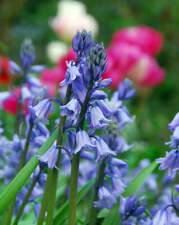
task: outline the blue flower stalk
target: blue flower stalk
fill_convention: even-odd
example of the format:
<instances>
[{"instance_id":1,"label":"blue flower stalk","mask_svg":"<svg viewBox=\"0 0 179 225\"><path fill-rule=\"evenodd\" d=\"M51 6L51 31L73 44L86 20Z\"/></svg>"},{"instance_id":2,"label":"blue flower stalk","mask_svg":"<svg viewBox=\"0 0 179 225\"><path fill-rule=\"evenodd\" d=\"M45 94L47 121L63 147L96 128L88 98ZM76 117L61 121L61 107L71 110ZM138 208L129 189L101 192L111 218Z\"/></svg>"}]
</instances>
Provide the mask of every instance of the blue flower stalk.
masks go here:
<instances>
[{"instance_id":1,"label":"blue flower stalk","mask_svg":"<svg viewBox=\"0 0 179 225\"><path fill-rule=\"evenodd\" d=\"M35 50L31 40L29 39L30 40L25 40L22 44L20 54L20 58L22 65L22 70L15 62L11 61L10 63L10 67L12 71L17 73L21 76L22 76L20 97L18 100L18 104L16 116L15 129L15 133L19 134L19 130L20 122L22 116L21 112L21 108L23 101L25 101L27 96L28 96L29 99L31 96L30 92L28 92L26 87L24 86L27 81L28 77L28 72L32 69L35 58ZM19 166L17 170L17 172L21 170L25 164L29 146L32 133L32 131L34 123L33 119L30 119L30 126L28 130L27 137L23 151L20 157L20 161ZM11 219L13 214L16 198L14 199L10 205L8 210L5 215L5 223L6 225L10 225L11 223ZM35 68L34 72L38 72ZM29 93L26 97L27 92ZM42 66L38 66L39 68Z\"/></svg>"}]
</instances>

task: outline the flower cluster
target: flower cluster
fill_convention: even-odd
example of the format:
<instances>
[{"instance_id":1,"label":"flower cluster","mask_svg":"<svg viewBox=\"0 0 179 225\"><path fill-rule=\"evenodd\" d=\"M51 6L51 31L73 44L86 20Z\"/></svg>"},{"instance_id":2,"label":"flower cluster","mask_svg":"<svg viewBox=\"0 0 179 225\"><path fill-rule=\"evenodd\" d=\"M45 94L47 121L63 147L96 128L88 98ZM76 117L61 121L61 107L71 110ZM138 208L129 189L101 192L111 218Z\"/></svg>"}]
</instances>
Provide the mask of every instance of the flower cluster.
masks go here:
<instances>
[{"instance_id":1,"label":"flower cluster","mask_svg":"<svg viewBox=\"0 0 179 225\"><path fill-rule=\"evenodd\" d=\"M91 200L85 203L84 217L86 215L86 223L93 224L101 224L98 218L99 212L110 212L117 209L120 216L120 224L127 225L137 224L142 225L177 225L179 220L178 216L179 206L179 185L175 180L179 166L178 160L179 144L179 112L168 126L172 133L170 141L166 143L172 150L166 153L166 157L156 160L160 164L160 170L168 169L168 174L164 177L162 191L157 185L157 174L151 174L146 178L151 162L147 159L142 160L132 172L128 173L128 163L123 159L124 153L132 148L134 144L128 144L128 140L123 137L122 132L126 127L134 122L136 116L131 116L126 104L135 94L131 80L127 78L120 82L116 91L110 93L110 98L104 89L112 84L112 78L105 78L108 64L115 61L108 62L103 43L95 43L90 32L84 31L77 32L72 41L72 48L67 57L62 58L56 68L56 76L52 79L49 74L53 74L54 70L43 71L40 82L33 74L44 70L43 66L34 66L35 50L30 40L25 40L21 47L20 57L22 68L12 61L8 61L8 67L11 72L19 75L19 89L12 85L12 92L1 92L0 99L0 106L16 115L15 133L10 141L4 135L3 124L0 120L0 178L6 186L13 179L20 170L26 171L19 174L21 178L35 168L29 180L22 188L14 198L14 205L12 209L15 216L13 224L17 224L23 212L27 213L30 209L29 205L33 206L38 220L37 224L42 224L46 220L49 225L53 224L55 204L55 199L58 199L57 206L64 200L69 200L69 225L77 224L76 212L78 189L80 187L79 196L85 194L91 181L93 191L90 192ZM139 62L143 56L152 57L160 50L161 36L153 31L156 42L149 38L144 44L138 37L131 40L127 30L114 37L114 42L120 41L117 47L111 50L114 54L125 53L126 45L130 53L123 62L117 61L122 73L133 70L130 68ZM131 183L134 178L145 184L141 187L136 187L138 191L137 195L129 195L126 186L135 184L136 180ZM135 36L137 31L144 38L152 31L144 28L133 31ZM58 174L66 180L65 188L58 189ZM48 116L53 113L54 109L59 119L51 121ZM154 205L150 208L149 200L151 196L155 199ZM57 213L65 212L67 201ZM175 189L172 194L169 185L175 184ZM54 98L57 82L59 93ZM56 197L56 192L61 194L62 198ZM42 85L48 85L48 92ZM25 165L29 159L30 161L27 167ZM150 192L152 196L145 195ZM39 167L35 167L39 162ZM89 211L88 216L85 211Z\"/></svg>"},{"instance_id":2,"label":"flower cluster","mask_svg":"<svg viewBox=\"0 0 179 225\"><path fill-rule=\"evenodd\" d=\"M11 76L18 74L18 79L19 79L18 83L20 83L20 87L16 87L11 90L8 92L1 92L0 95L0 105L3 109L12 114L16 114L18 110L18 105L21 105L21 116L24 116L24 114L28 114L28 106L27 108L28 103L32 98L41 94L43 88L41 83L39 81L33 74L36 73L41 73L45 68L44 66L38 65L31 65L34 63L35 57L35 50L30 39L25 39L21 47L20 55L20 59L22 66L22 68L14 62L9 60L7 63L10 72L9 73L13 75ZM17 76L13 76L16 77L17 79Z\"/></svg>"},{"instance_id":3,"label":"flower cluster","mask_svg":"<svg viewBox=\"0 0 179 225\"><path fill-rule=\"evenodd\" d=\"M159 169L162 170L168 169L169 175L172 176L174 175L174 177L176 172L179 168L179 114L178 112L172 121L168 126L170 131L174 133L173 134L171 137L171 141L166 143L168 145L170 145L171 151L166 153L166 156L163 158L157 159L157 162L161 164Z\"/></svg>"}]
</instances>

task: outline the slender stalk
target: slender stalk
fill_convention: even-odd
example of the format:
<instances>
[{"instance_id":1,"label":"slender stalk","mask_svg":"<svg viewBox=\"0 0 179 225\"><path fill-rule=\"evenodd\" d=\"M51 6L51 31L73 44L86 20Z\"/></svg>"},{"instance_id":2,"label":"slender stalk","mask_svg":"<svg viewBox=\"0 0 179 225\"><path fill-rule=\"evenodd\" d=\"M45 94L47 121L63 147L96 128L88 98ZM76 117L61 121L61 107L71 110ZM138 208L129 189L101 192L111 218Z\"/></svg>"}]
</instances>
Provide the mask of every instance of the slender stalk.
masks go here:
<instances>
[{"instance_id":1,"label":"slender stalk","mask_svg":"<svg viewBox=\"0 0 179 225\"><path fill-rule=\"evenodd\" d=\"M79 170L80 156L80 152L73 156L73 158L71 164L71 170L70 185L70 189L69 208L69 218L68 225L76 225L76 216L77 198L77 192L78 178ZM88 105L90 98L91 95L90 94L93 87L93 80L91 80L89 89L88 90L84 103L81 108L80 117L79 115L79 120L77 123L77 127L80 127L78 128L83 129L85 117L85 115L87 111Z\"/></svg>"},{"instance_id":2,"label":"slender stalk","mask_svg":"<svg viewBox=\"0 0 179 225\"><path fill-rule=\"evenodd\" d=\"M50 192L49 194L49 192L51 185L51 174L48 173L47 180L45 186L44 193L41 205L41 209L39 215L37 223L37 225L43 225L44 220L45 216L46 209L48 202Z\"/></svg>"},{"instance_id":3,"label":"slender stalk","mask_svg":"<svg viewBox=\"0 0 179 225\"><path fill-rule=\"evenodd\" d=\"M106 163L106 159L103 159L100 165L99 165L97 177L94 189L94 193L91 205L91 208L89 212L87 220L88 218L89 220L89 225L96 225L97 217L99 210L98 208L94 207L94 205L93 205L95 201L98 201L98 194L99 188L103 185L105 173L104 174Z\"/></svg>"},{"instance_id":4,"label":"slender stalk","mask_svg":"<svg viewBox=\"0 0 179 225\"><path fill-rule=\"evenodd\" d=\"M77 194L77 190L78 178L79 170L80 156L80 152L78 152L75 156L74 154L71 164L71 173L70 188L70 192L69 209L69 225L76 225L76 210Z\"/></svg>"},{"instance_id":5,"label":"slender stalk","mask_svg":"<svg viewBox=\"0 0 179 225\"><path fill-rule=\"evenodd\" d=\"M18 171L23 168L24 165L26 160L26 157L28 150L31 136L33 127L33 123L30 123L30 126L27 137L25 144L24 149L21 156L21 159Z\"/></svg>"},{"instance_id":6,"label":"slender stalk","mask_svg":"<svg viewBox=\"0 0 179 225\"><path fill-rule=\"evenodd\" d=\"M18 211L15 219L13 223L13 225L17 225L21 217L25 207L32 192L35 186L38 181L40 176L40 171L39 173L33 181L30 188L29 189L20 207Z\"/></svg>"},{"instance_id":7,"label":"slender stalk","mask_svg":"<svg viewBox=\"0 0 179 225\"><path fill-rule=\"evenodd\" d=\"M22 107L21 100L21 95L20 98L18 101L17 110L15 124L15 133L19 134L19 127L20 119L21 105Z\"/></svg>"},{"instance_id":8,"label":"slender stalk","mask_svg":"<svg viewBox=\"0 0 179 225\"><path fill-rule=\"evenodd\" d=\"M47 209L47 218L46 223L47 225L51 225L53 222L53 216L55 205L56 193L58 177L58 172L55 168L51 170L49 168L48 173L47 179L49 183L50 184L47 184L45 189L44 192L44 196L42 202L40 214L40 218L38 218L38 222L37 225L42 225L45 217L45 213ZM57 145L62 145L63 139L63 128L66 120L66 116L60 118L59 131L57 141ZM71 94L71 85L69 85L67 91L66 97L64 103L65 105L70 100ZM59 167L61 155L61 154L60 150L59 153L57 163L57 167Z\"/></svg>"}]
</instances>

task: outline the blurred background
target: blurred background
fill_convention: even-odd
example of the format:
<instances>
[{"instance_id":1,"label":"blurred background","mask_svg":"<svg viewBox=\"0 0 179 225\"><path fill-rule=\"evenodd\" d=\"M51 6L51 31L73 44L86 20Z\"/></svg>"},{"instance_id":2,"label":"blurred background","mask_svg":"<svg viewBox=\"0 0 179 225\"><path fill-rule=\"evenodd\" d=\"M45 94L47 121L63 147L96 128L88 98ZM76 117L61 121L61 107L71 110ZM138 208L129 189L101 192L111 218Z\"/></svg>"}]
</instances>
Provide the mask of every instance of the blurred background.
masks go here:
<instances>
[{"instance_id":1,"label":"blurred background","mask_svg":"<svg viewBox=\"0 0 179 225\"><path fill-rule=\"evenodd\" d=\"M82 5L76 10L72 3L65 13L64 5L60 5L60 0L12 0L14 1L1 0L0 3L0 54L5 56L19 63L19 51L21 43L27 37L32 39L36 49L36 60L37 64L44 64L51 68L56 64L56 58L65 53L70 45L71 38L68 32L62 34L61 30L55 30L59 17L60 13L66 24L69 18L73 19L73 12L78 14L82 11L85 11L86 18L82 20L86 29L93 30L96 42L104 42L105 48L109 48L113 36L116 31L127 27L148 26L161 33L164 39L162 47L159 54L155 57L160 67L165 70L165 78L157 85L148 87L140 85L135 85L137 89L137 95L129 104L131 114L136 115L136 120L135 125L126 132L126 135L131 142L141 142L135 145L135 149L137 153L133 155L135 162L135 157L142 158L148 157L152 159L164 154L166 148L164 144L169 138L168 124L179 110L178 98L179 96L179 34L179 1L177 0L118 0L104 0L102 1L88 0L81 1ZM53 47L53 56L49 56L49 44L55 41L61 47L62 53L57 52ZM13 116L9 114L8 119L13 121ZM8 129L6 129L7 135L12 135ZM7 112L2 112L1 116L7 115ZM75 28L75 20L72 27ZM76 23L80 23L79 19Z\"/></svg>"}]
</instances>

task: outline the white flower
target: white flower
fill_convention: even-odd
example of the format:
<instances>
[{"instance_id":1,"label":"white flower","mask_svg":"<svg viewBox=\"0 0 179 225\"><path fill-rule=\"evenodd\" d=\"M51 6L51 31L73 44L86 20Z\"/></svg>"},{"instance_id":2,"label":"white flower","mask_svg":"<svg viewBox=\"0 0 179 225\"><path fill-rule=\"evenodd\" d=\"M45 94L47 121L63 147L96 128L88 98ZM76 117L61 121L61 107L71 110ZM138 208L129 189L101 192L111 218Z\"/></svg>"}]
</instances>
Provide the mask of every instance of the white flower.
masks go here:
<instances>
[{"instance_id":1,"label":"white flower","mask_svg":"<svg viewBox=\"0 0 179 225\"><path fill-rule=\"evenodd\" d=\"M50 43L49 43L47 47L47 55L52 62L55 63L64 55L66 54L67 50L67 46L62 42L55 41Z\"/></svg>"},{"instance_id":2,"label":"white flower","mask_svg":"<svg viewBox=\"0 0 179 225\"><path fill-rule=\"evenodd\" d=\"M95 19L90 15L86 13L86 9L85 5L80 2L76 1L69 1L71 0L64 1L64 0L59 3L58 8L57 17L53 18L50 24L52 27L60 37L68 41L71 41L73 37L76 33L77 31L81 31L85 29L91 32L94 37L97 33L98 31L98 25Z\"/></svg>"}]
</instances>

